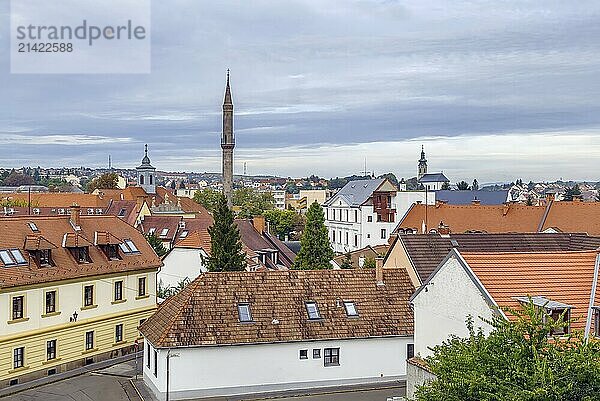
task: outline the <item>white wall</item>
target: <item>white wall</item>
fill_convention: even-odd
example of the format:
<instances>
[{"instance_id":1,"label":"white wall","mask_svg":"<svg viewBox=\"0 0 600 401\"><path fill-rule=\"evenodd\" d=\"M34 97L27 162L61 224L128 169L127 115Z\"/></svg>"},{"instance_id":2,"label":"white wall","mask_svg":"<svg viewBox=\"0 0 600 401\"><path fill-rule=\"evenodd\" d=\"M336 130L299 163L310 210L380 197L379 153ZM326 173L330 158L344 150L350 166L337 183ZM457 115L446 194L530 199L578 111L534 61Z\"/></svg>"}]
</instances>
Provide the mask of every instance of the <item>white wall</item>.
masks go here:
<instances>
[{"instance_id":1,"label":"white wall","mask_svg":"<svg viewBox=\"0 0 600 401\"><path fill-rule=\"evenodd\" d=\"M180 357L170 359L170 398L175 399L205 396L216 396L309 388L357 383L363 383L403 379L406 374L406 360L407 344L412 343L412 337L391 337L383 338L360 339L230 346L181 348L172 350ZM159 350L157 378L153 374L153 360L148 369L146 359L144 363L144 379L154 391L159 390L163 399L166 386L166 358L167 350ZM340 366L324 367L324 348L340 348ZM300 349L308 349L308 359L299 359ZM321 349L321 359L312 359L313 349ZM152 359L153 355L152 349L150 353Z\"/></svg>"},{"instance_id":2,"label":"white wall","mask_svg":"<svg viewBox=\"0 0 600 401\"><path fill-rule=\"evenodd\" d=\"M425 203L427 197L427 204L431 205L435 205L436 199L435 192L423 191L399 191L395 199L396 207L396 212L397 222L399 222L404 216L412 205L417 202Z\"/></svg>"},{"instance_id":3,"label":"white wall","mask_svg":"<svg viewBox=\"0 0 600 401\"><path fill-rule=\"evenodd\" d=\"M468 331L465 322L469 315L473 316L475 328L482 327L486 333L490 331L490 326L483 322L479 317L491 319L493 315L491 310L482 294L467 274L456 258L452 257L445 264L426 287L413 299L414 311L414 323L415 353L425 357L432 353L428 348L440 344L452 334L462 337L468 336Z\"/></svg>"},{"instance_id":4,"label":"white wall","mask_svg":"<svg viewBox=\"0 0 600 401\"><path fill-rule=\"evenodd\" d=\"M206 255L202 249L182 248L174 247L163 260L164 265L158 272L158 282L162 289L171 286L175 286L181 281L188 277L192 281L202 273L207 271L202 261L202 254Z\"/></svg>"}]
</instances>

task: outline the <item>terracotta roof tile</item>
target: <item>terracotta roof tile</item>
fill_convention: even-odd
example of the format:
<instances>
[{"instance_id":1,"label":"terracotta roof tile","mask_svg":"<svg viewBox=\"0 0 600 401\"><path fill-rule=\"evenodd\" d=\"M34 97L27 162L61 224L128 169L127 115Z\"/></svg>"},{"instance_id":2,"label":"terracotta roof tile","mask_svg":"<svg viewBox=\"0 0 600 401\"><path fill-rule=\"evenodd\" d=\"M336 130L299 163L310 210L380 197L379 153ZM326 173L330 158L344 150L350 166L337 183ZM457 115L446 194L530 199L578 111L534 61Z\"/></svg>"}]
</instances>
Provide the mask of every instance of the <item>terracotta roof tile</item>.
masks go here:
<instances>
[{"instance_id":1,"label":"terracotta roof tile","mask_svg":"<svg viewBox=\"0 0 600 401\"><path fill-rule=\"evenodd\" d=\"M600 202L583 202L579 201L571 202L559 201L561 202L552 202L548 215L544 223L542 230L552 227L556 227L565 232L586 232L591 235L600 235Z\"/></svg>"},{"instance_id":2,"label":"terracotta roof tile","mask_svg":"<svg viewBox=\"0 0 600 401\"><path fill-rule=\"evenodd\" d=\"M413 316L408 300L414 289L405 269L384 269L384 286L377 286L373 269L365 270L332 270L206 273L201 275L178 294L169 298L159 307L158 311L141 326L140 331L155 347L168 347L283 342L322 339L360 338L386 336L409 336L413 334ZM239 302L249 302L254 323L244 324L239 322L237 306ZM308 319L305 304L306 300L317 302L322 319L313 322ZM343 304L343 300L354 301L359 314L359 318L347 318Z\"/></svg>"}]
</instances>

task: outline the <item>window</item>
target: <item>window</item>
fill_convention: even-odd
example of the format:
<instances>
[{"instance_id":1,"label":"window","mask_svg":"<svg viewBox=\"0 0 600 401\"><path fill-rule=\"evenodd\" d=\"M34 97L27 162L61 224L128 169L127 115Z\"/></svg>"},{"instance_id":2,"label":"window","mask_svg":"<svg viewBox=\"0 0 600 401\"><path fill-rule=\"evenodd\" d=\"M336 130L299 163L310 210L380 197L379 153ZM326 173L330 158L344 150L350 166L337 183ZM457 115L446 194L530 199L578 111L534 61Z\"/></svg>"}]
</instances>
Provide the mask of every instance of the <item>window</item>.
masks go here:
<instances>
[{"instance_id":1,"label":"window","mask_svg":"<svg viewBox=\"0 0 600 401\"><path fill-rule=\"evenodd\" d=\"M161 230L160 235L162 237L164 237L168 235L169 229L167 228L165 228Z\"/></svg>"},{"instance_id":2,"label":"window","mask_svg":"<svg viewBox=\"0 0 600 401\"><path fill-rule=\"evenodd\" d=\"M549 311L549 314L554 321L558 321L563 314L563 322L567 322L570 320L570 309L553 309ZM567 323L565 326L556 328L557 329L552 330L551 335L564 335L569 334L570 330L569 324Z\"/></svg>"},{"instance_id":3,"label":"window","mask_svg":"<svg viewBox=\"0 0 600 401\"><path fill-rule=\"evenodd\" d=\"M332 230L332 242L335 243L336 239L336 235L334 234L336 234L335 230Z\"/></svg>"},{"instance_id":4,"label":"window","mask_svg":"<svg viewBox=\"0 0 600 401\"><path fill-rule=\"evenodd\" d=\"M347 210L345 210L345 221L349 221L349 211Z\"/></svg>"},{"instance_id":5,"label":"window","mask_svg":"<svg viewBox=\"0 0 600 401\"><path fill-rule=\"evenodd\" d=\"M151 364L151 350L149 344L146 343L145 345L147 349L147 358L146 365L148 369L150 368Z\"/></svg>"},{"instance_id":6,"label":"window","mask_svg":"<svg viewBox=\"0 0 600 401\"><path fill-rule=\"evenodd\" d=\"M304 349L299 351L299 359L308 359L308 350L306 349Z\"/></svg>"},{"instance_id":7,"label":"window","mask_svg":"<svg viewBox=\"0 0 600 401\"><path fill-rule=\"evenodd\" d=\"M187 237L189 232L186 230L185 230L181 232L180 237L181 238L185 238Z\"/></svg>"},{"instance_id":8,"label":"window","mask_svg":"<svg viewBox=\"0 0 600 401\"><path fill-rule=\"evenodd\" d=\"M9 266L23 264L27 264L27 262L24 258L19 249L12 249L10 250L0 250L0 259L5 266Z\"/></svg>"},{"instance_id":9,"label":"window","mask_svg":"<svg viewBox=\"0 0 600 401\"><path fill-rule=\"evenodd\" d=\"M410 359L414 357L414 344L407 344L407 359Z\"/></svg>"},{"instance_id":10,"label":"window","mask_svg":"<svg viewBox=\"0 0 600 401\"><path fill-rule=\"evenodd\" d=\"M139 277L138 280L138 296L141 297L146 296L146 277Z\"/></svg>"},{"instance_id":11,"label":"window","mask_svg":"<svg viewBox=\"0 0 600 401\"><path fill-rule=\"evenodd\" d=\"M46 314L50 314L56 312L56 291L54 290L52 291L47 291L45 295L45 308Z\"/></svg>"},{"instance_id":12,"label":"window","mask_svg":"<svg viewBox=\"0 0 600 401\"><path fill-rule=\"evenodd\" d=\"M139 253L138 249L135 245L130 239L126 239L123 243L119 244L120 249L125 253L127 254L132 253Z\"/></svg>"},{"instance_id":13,"label":"window","mask_svg":"<svg viewBox=\"0 0 600 401\"><path fill-rule=\"evenodd\" d=\"M41 250L37 251L38 253L39 262L40 266L51 266L51 250L47 249L45 250Z\"/></svg>"},{"instance_id":14,"label":"window","mask_svg":"<svg viewBox=\"0 0 600 401\"><path fill-rule=\"evenodd\" d=\"M144 185L144 176L142 175L140 175L139 178L140 185Z\"/></svg>"},{"instance_id":15,"label":"window","mask_svg":"<svg viewBox=\"0 0 600 401\"><path fill-rule=\"evenodd\" d=\"M373 220L372 216L368 216L367 218L367 222L372 222Z\"/></svg>"},{"instance_id":16,"label":"window","mask_svg":"<svg viewBox=\"0 0 600 401\"><path fill-rule=\"evenodd\" d=\"M358 222L358 212L356 209L354 212L354 222Z\"/></svg>"},{"instance_id":17,"label":"window","mask_svg":"<svg viewBox=\"0 0 600 401\"><path fill-rule=\"evenodd\" d=\"M24 317L24 296L17 296L12 298L12 320L16 320L21 319Z\"/></svg>"},{"instance_id":18,"label":"window","mask_svg":"<svg viewBox=\"0 0 600 401\"><path fill-rule=\"evenodd\" d=\"M157 376L157 352L155 349L153 353L154 354L154 358L153 373L156 378Z\"/></svg>"},{"instance_id":19,"label":"window","mask_svg":"<svg viewBox=\"0 0 600 401\"><path fill-rule=\"evenodd\" d=\"M357 247L358 247L358 235L354 235L354 246Z\"/></svg>"},{"instance_id":20,"label":"window","mask_svg":"<svg viewBox=\"0 0 600 401\"><path fill-rule=\"evenodd\" d=\"M92 285L86 285L84 288L84 307L92 306L94 303L94 286Z\"/></svg>"},{"instance_id":21,"label":"window","mask_svg":"<svg viewBox=\"0 0 600 401\"><path fill-rule=\"evenodd\" d=\"M381 239L386 239L387 237L387 233L386 229L381 229Z\"/></svg>"},{"instance_id":22,"label":"window","mask_svg":"<svg viewBox=\"0 0 600 401\"><path fill-rule=\"evenodd\" d=\"M30 229L34 232L40 231L38 229L38 228L34 222L28 222L28 225Z\"/></svg>"},{"instance_id":23,"label":"window","mask_svg":"<svg viewBox=\"0 0 600 401\"><path fill-rule=\"evenodd\" d=\"M321 318L319 312L317 304L314 302L307 302L306 305L307 312L309 319L313 319L312 320Z\"/></svg>"},{"instance_id":24,"label":"window","mask_svg":"<svg viewBox=\"0 0 600 401\"><path fill-rule=\"evenodd\" d=\"M348 317L358 317L359 315L354 302L350 301L344 301L344 306Z\"/></svg>"},{"instance_id":25,"label":"window","mask_svg":"<svg viewBox=\"0 0 600 401\"><path fill-rule=\"evenodd\" d=\"M313 349L313 359L320 359L321 357L321 349Z\"/></svg>"},{"instance_id":26,"label":"window","mask_svg":"<svg viewBox=\"0 0 600 401\"><path fill-rule=\"evenodd\" d=\"M92 350L94 347L94 331L89 331L85 333L85 349L88 350Z\"/></svg>"},{"instance_id":27,"label":"window","mask_svg":"<svg viewBox=\"0 0 600 401\"><path fill-rule=\"evenodd\" d=\"M325 367L330 366L339 366L339 348L325 348L324 351L324 365Z\"/></svg>"},{"instance_id":28,"label":"window","mask_svg":"<svg viewBox=\"0 0 600 401\"><path fill-rule=\"evenodd\" d=\"M239 321L242 322L249 322L253 321L251 313L250 306L248 303L242 303L238 304L238 311Z\"/></svg>"},{"instance_id":29,"label":"window","mask_svg":"<svg viewBox=\"0 0 600 401\"><path fill-rule=\"evenodd\" d=\"M347 232L345 232L345 244L348 245L349 241L349 233Z\"/></svg>"},{"instance_id":30,"label":"window","mask_svg":"<svg viewBox=\"0 0 600 401\"><path fill-rule=\"evenodd\" d=\"M24 366L24 347L18 347L20 348L15 348L13 352L13 368L15 369L20 368Z\"/></svg>"},{"instance_id":31,"label":"window","mask_svg":"<svg viewBox=\"0 0 600 401\"><path fill-rule=\"evenodd\" d=\"M156 230L156 228L150 228L148 232L148 235L152 236L152 234L153 236Z\"/></svg>"},{"instance_id":32,"label":"window","mask_svg":"<svg viewBox=\"0 0 600 401\"><path fill-rule=\"evenodd\" d=\"M47 341L47 345L46 349L47 353L47 357L46 355L47 360L51 360L56 358L56 345L57 341L54 339L55 340L51 340Z\"/></svg>"},{"instance_id":33,"label":"window","mask_svg":"<svg viewBox=\"0 0 600 401\"><path fill-rule=\"evenodd\" d=\"M94 209L92 208L88 208L87 210L87 214L89 215L93 215L94 213Z\"/></svg>"},{"instance_id":34,"label":"window","mask_svg":"<svg viewBox=\"0 0 600 401\"><path fill-rule=\"evenodd\" d=\"M17 264L26 264L27 262L24 258L20 251L16 249L12 249L10 252Z\"/></svg>"},{"instance_id":35,"label":"window","mask_svg":"<svg viewBox=\"0 0 600 401\"><path fill-rule=\"evenodd\" d=\"M118 343L123 341L123 324L117 324L115 327L115 343Z\"/></svg>"},{"instance_id":36,"label":"window","mask_svg":"<svg viewBox=\"0 0 600 401\"><path fill-rule=\"evenodd\" d=\"M123 281L119 280L114 282L114 301L121 301L123 298Z\"/></svg>"},{"instance_id":37,"label":"window","mask_svg":"<svg viewBox=\"0 0 600 401\"><path fill-rule=\"evenodd\" d=\"M341 245L342 241L342 235L341 231L338 231L338 235L339 239L338 237L338 241Z\"/></svg>"},{"instance_id":38,"label":"window","mask_svg":"<svg viewBox=\"0 0 600 401\"><path fill-rule=\"evenodd\" d=\"M596 337L600 337L600 309L596 308L595 307L594 314L594 332Z\"/></svg>"},{"instance_id":39,"label":"window","mask_svg":"<svg viewBox=\"0 0 600 401\"><path fill-rule=\"evenodd\" d=\"M89 260L88 248L86 247L76 247L78 248L74 248L74 255L78 263L87 263L91 260Z\"/></svg>"},{"instance_id":40,"label":"window","mask_svg":"<svg viewBox=\"0 0 600 401\"><path fill-rule=\"evenodd\" d=\"M124 217L126 214L126 210L125 208L121 208L118 214L118 217Z\"/></svg>"}]
</instances>

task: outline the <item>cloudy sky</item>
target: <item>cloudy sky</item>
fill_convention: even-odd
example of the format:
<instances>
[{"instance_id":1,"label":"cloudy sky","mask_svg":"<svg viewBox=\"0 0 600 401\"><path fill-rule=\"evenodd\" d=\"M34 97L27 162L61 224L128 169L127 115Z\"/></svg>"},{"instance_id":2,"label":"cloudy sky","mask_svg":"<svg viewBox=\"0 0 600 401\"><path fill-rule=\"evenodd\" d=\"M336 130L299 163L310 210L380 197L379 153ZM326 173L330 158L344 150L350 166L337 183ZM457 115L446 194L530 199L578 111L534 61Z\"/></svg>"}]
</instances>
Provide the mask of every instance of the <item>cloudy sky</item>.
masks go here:
<instances>
[{"instance_id":1,"label":"cloudy sky","mask_svg":"<svg viewBox=\"0 0 600 401\"><path fill-rule=\"evenodd\" d=\"M10 22L8 1L0 1L0 149L0 166L104 166L110 153L117 167L135 167L142 156L144 142L149 144L152 162L158 169L177 171L219 171L220 163L221 107L226 69L230 67L236 115L236 173L241 173L246 161L249 174L341 176L361 172L365 164L377 174L392 171L400 177L414 177L421 144L425 146L431 172L442 170L454 181L477 178L480 182L553 179L600 180L600 1L520 1L270 0L236 1L165 0L152 2L152 74L104 75L10 75L8 26Z\"/></svg>"}]
</instances>

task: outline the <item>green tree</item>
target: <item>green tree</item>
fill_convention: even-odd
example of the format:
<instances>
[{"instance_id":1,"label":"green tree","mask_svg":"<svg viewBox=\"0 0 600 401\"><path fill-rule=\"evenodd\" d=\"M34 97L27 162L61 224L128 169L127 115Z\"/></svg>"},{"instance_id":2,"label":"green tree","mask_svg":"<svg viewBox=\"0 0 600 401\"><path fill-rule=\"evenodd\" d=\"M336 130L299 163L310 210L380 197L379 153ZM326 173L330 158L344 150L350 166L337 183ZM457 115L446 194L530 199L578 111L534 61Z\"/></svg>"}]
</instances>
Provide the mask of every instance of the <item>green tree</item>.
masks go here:
<instances>
[{"instance_id":1,"label":"green tree","mask_svg":"<svg viewBox=\"0 0 600 401\"><path fill-rule=\"evenodd\" d=\"M87 186L87 192L90 193L97 189L114 189L118 188L118 174L113 172L114 173L107 173L103 174L89 182Z\"/></svg>"},{"instance_id":2,"label":"green tree","mask_svg":"<svg viewBox=\"0 0 600 401\"><path fill-rule=\"evenodd\" d=\"M213 213L216 208L221 193L219 191L209 188L204 189L195 192L193 200L198 203L205 207L209 212Z\"/></svg>"},{"instance_id":3,"label":"green tree","mask_svg":"<svg viewBox=\"0 0 600 401\"><path fill-rule=\"evenodd\" d=\"M487 337L481 330L474 331L472 317L466 321L470 334L467 338L452 337L433 349L433 355L425 359L436 379L417 389L416 401L443 401L447 400L476 401L495 401L499 400L520 401L586 401L597 400L600 389L600 341L586 341L578 331L563 338L552 334L558 332L568 324L563 314L556 321L543 309L530 303L519 310L506 310L514 319L507 320L499 316L488 322L494 329Z\"/></svg>"},{"instance_id":4,"label":"green tree","mask_svg":"<svg viewBox=\"0 0 600 401\"><path fill-rule=\"evenodd\" d=\"M474 190L478 190L479 188L479 184L477 180L478 179L474 179L474 180L472 184L472 189Z\"/></svg>"},{"instance_id":5,"label":"green tree","mask_svg":"<svg viewBox=\"0 0 600 401\"><path fill-rule=\"evenodd\" d=\"M12 170L8 176L4 180L4 185L9 186L16 187L24 185L33 185L34 181L33 177L19 173L14 170Z\"/></svg>"},{"instance_id":6,"label":"green tree","mask_svg":"<svg viewBox=\"0 0 600 401\"><path fill-rule=\"evenodd\" d=\"M161 257L165 255L167 252L167 250L162 241L154 234L149 234L145 235L146 239L153 249L157 255L157 256Z\"/></svg>"},{"instance_id":7,"label":"green tree","mask_svg":"<svg viewBox=\"0 0 600 401\"><path fill-rule=\"evenodd\" d=\"M364 268L376 268L376 260L372 257L367 257L364 262L363 267Z\"/></svg>"},{"instance_id":8,"label":"green tree","mask_svg":"<svg viewBox=\"0 0 600 401\"><path fill-rule=\"evenodd\" d=\"M567 201L573 201L575 197L580 197L581 195L581 191L578 184L576 184L572 187L570 187L566 188L564 195L564 200Z\"/></svg>"},{"instance_id":9,"label":"green tree","mask_svg":"<svg viewBox=\"0 0 600 401\"><path fill-rule=\"evenodd\" d=\"M444 182L442 185L441 189L444 190L450 190L450 183L448 182Z\"/></svg>"},{"instance_id":10,"label":"green tree","mask_svg":"<svg viewBox=\"0 0 600 401\"><path fill-rule=\"evenodd\" d=\"M342 269L352 269L353 267L353 265L351 256L350 252L347 252L344 257L344 258L340 267Z\"/></svg>"},{"instance_id":11,"label":"green tree","mask_svg":"<svg viewBox=\"0 0 600 401\"><path fill-rule=\"evenodd\" d=\"M212 226L208 228L211 239L211 255L203 261L209 271L243 271L246 267L246 255L242 248L241 238L238 227L235 225L233 212L228 208L226 199L223 194L219 194L217 205L213 213L214 222Z\"/></svg>"},{"instance_id":12,"label":"green tree","mask_svg":"<svg viewBox=\"0 0 600 401\"><path fill-rule=\"evenodd\" d=\"M280 239L284 240L287 235L288 238L296 226L300 216L296 212L289 210L284 210L274 209L272 210L268 210L264 212L264 216L269 225L270 231Z\"/></svg>"},{"instance_id":13,"label":"green tree","mask_svg":"<svg viewBox=\"0 0 600 401\"><path fill-rule=\"evenodd\" d=\"M306 215L306 225L301 240L301 248L296 257L294 267L296 269L327 269L332 268L330 261L334 258L334 253L329 242L327 229L324 223L324 215L322 207L315 201L308 209Z\"/></svg>"},{"instance_id":14,"label":"green tree","mask_svg":"<svg viewBox=\"0 0 600 401\"><path fill-rule=\"evenodd\" d=\"M259 192L251 188L240 188L234 191L232 202L234 206L238 206L239 210L237 214L238 218L251 218L257 216L263 215L265 211L274 209L275 201L273 195L268 192Z\"/></svg>"},{"instance_id":15,"label":"green tree","mask_svg":"<svg viewBox=\"0 0 600 401\"><path fill-rule=\"evenodd\" d=\"M457 183L457 189L460 190L468 190L470 189L468 183L464 180Z\"/></svg>"}]
</instances>

